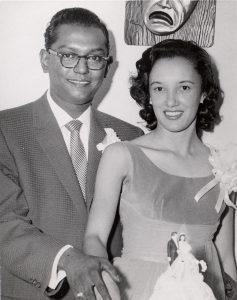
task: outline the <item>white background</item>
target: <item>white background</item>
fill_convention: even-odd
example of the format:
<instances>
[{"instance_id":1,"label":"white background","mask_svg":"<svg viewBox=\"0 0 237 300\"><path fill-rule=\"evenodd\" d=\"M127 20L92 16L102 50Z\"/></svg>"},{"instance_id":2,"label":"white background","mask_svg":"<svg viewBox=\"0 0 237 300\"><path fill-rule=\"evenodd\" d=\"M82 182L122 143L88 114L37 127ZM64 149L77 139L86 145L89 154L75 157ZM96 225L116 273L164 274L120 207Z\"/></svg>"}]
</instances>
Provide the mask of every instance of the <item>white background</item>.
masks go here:
<instances>
[{"instance_id":1,"label":"white background","mask_svg":"<svg viewBox=\"0 0 237 300\"><path fill-rule=\"evenodd\" d=\"M126 45L124 41L124 29L125 1L121 0L93 1L0 1L0 94L0 110L21 105L36 99L40 97L48 87L48 76L42 72L39 60L39 50L44 47L43 34L47 24L53 15L59 10L67 7L80 6L87 8L99 15L113 33L112 37L112 52L115 57L115 62L110 71L102 89L97 96L96 104L104 97L104 101L100 104L99 109L132 123L142 126L138 114L139 109L129 95L129 77L135 70L135 62L147 47ZM236 32L237 22L237 1L217 0L215 35L214 45L206 50L215 58L220 74L220 80L226 96L221 111L223 120L213 133L204 135L205 141L216 146L233 142L237 143L237 120L236 116L237 108L237 36Z\"/></svg>"}]
</instances>

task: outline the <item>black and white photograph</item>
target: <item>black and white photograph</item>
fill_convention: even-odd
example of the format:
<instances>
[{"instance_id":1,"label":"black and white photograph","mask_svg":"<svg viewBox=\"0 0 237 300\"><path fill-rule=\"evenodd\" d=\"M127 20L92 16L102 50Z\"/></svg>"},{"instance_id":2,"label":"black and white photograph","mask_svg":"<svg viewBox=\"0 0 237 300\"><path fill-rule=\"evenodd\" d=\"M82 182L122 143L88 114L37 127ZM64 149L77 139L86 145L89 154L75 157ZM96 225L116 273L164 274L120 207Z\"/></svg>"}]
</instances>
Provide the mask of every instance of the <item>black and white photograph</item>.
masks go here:
<instances>
[{"instance_id":1,"label":"black and white photograph","mask_svg":"<svg viewBox=\"0 0 237 300\"><path fill-rule=\"evenodd\" d=\"M228 300L237 300L237 223L236 219L237 201L237 99L237 34L237 0L144 0L20 1L2 0L0 4L0 87L1 91L0 108L0 300Z\"/></svg>"}]
</instances>

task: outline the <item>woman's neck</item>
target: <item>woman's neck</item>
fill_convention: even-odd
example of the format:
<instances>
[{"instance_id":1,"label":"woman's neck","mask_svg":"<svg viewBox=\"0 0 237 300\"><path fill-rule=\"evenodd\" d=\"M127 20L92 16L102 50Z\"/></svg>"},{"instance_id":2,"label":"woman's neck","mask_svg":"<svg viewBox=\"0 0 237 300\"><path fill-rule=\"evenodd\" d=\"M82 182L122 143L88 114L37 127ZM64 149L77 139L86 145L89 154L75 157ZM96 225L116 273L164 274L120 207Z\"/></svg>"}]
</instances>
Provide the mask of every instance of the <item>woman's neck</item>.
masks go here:
<instances>
[{"instance_id":1,"label":"woman's neck","mask_svg":"<svg viewBox=\"0 0 237 300\"><path fill-rule=\"evenodd\" d=\"M186 156L200 150L200 148L203 148L203 144L202 142L198 137L196 133L196 128L189 128L183 131L179 132L171 132L159 127L153 131L154 137L156 136L157 143L180 155L181 156Z\"/></svg>"}]
</instances>

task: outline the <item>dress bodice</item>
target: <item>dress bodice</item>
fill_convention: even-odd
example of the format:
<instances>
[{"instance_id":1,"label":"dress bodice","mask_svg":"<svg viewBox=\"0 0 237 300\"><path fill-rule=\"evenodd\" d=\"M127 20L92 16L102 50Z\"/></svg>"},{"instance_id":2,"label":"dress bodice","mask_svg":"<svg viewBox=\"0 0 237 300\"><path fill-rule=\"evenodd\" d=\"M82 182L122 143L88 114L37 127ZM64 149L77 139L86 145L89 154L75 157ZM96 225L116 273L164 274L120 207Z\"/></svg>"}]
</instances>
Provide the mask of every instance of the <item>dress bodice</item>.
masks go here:
<instances>
[{"instance_id":1,"label":"dress bodice","mask_svg":"<svg viewBox=\"0 0 237 300\"><path fill-rule=\"evenodd\" d=\"M214 179L214 175L203 177L192 178L173 175L166 172L152 162L140 147L129 142L122 142L129 159L128 173L123 183L121 194L119 209L121 221L123 228L123 246L122 257L115 259L115 264L125 279L121 288L123 294L122 299L147 299L153 288L156 278L163 274L169 265L167 252L167 246L173 232L185 234L188 243L191 247L191 253L198 260L204 260L207 265L207 270L204 274L204 280L212 289L217 299L225 300L221 267L215 246L212 240L219 224L220 217L225 207L223 203L220 210L216 210L216 204L220 191L220 184L216 184L202 194L198 201L194 198L199 191ZM143 281L147 280L146 286Z\"/></svg>"},{"instance_id":2,"label":"dress bodice","mask_svg":"<svg viewBox=\"0 0 237 300\"><path fill-rule=\"evenodd\" d=\"M130 159L129 173L123 184L120 206L120 215L123 226L123 240L124 244L123 255L129 255L162 261L167 260L167 253L166 248L172 232L185 233L191 245L195 255L199 256L199 251L203 252L203 248L207 241L211 241L219 223L219 219L221 212L217 213L215 209L216 201L219 193L219 189L218 185L205 194L203 198L198 202L195 201L194 196L203 186L211 180L213 176L200 177L194 178L177 176L167 173L154 164L146 155L141 148L128 142L123 142L124 145L129 153ZM141 239L143 242L141 246Z\"/></svg>"}]
</instances>

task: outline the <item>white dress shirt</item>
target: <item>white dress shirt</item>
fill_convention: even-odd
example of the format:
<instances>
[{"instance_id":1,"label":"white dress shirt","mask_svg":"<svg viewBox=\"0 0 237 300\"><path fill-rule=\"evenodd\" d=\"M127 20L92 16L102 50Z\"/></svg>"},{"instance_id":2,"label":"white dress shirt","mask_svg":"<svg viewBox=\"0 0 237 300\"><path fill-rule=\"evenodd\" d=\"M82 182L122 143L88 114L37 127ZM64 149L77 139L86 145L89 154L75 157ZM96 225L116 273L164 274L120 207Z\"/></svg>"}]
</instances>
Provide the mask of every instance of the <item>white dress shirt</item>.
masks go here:
<instances>
[{"instance_id":1,"label":"white dress shirt","mask_svg":"<svg viewBox=\"0 0 237 300\"><path fill-rule=\"evenodd\" d=\"M73 119L72 117L63 110L59 105L55 103L50 94L49 89L47 92L47 98L51 109L55 117L61 131L67 148L70 155L70 140L71 134L69 130L64 126ZM51 272L51 276L49 281L48 288L55 289L61 280L67 276L64 270L58 270L58 263L61 257L65 251L73 247L70 245L66 245L60 249L55 258L53 264ZM90 116L91 110L90 105L87 110L82 113L77 119L77 120L81 121L82 125L80 131L80 137L84 147L86 154L88 160L89 135L90 131Z\"/></svg>"},{"instance_id":2,"label":"white dress shirt","mask_svg":"<svg viewBox=\"0 0 237 300\"><path fill-rule=\"evenodd\" d=\"M70 155L70 131L64 126L73 119L72 118L72 117L63 110L59 105L54 102L48 90L47 94L47 98L51 109L55 117L61 131L68 150ZM89 142L90 124L90 118L91 108L90 106L77 118L82 124L80 131L80 137L84 147L86 154L88 160L88 146Z\"/></svg>"}]
</instances>

